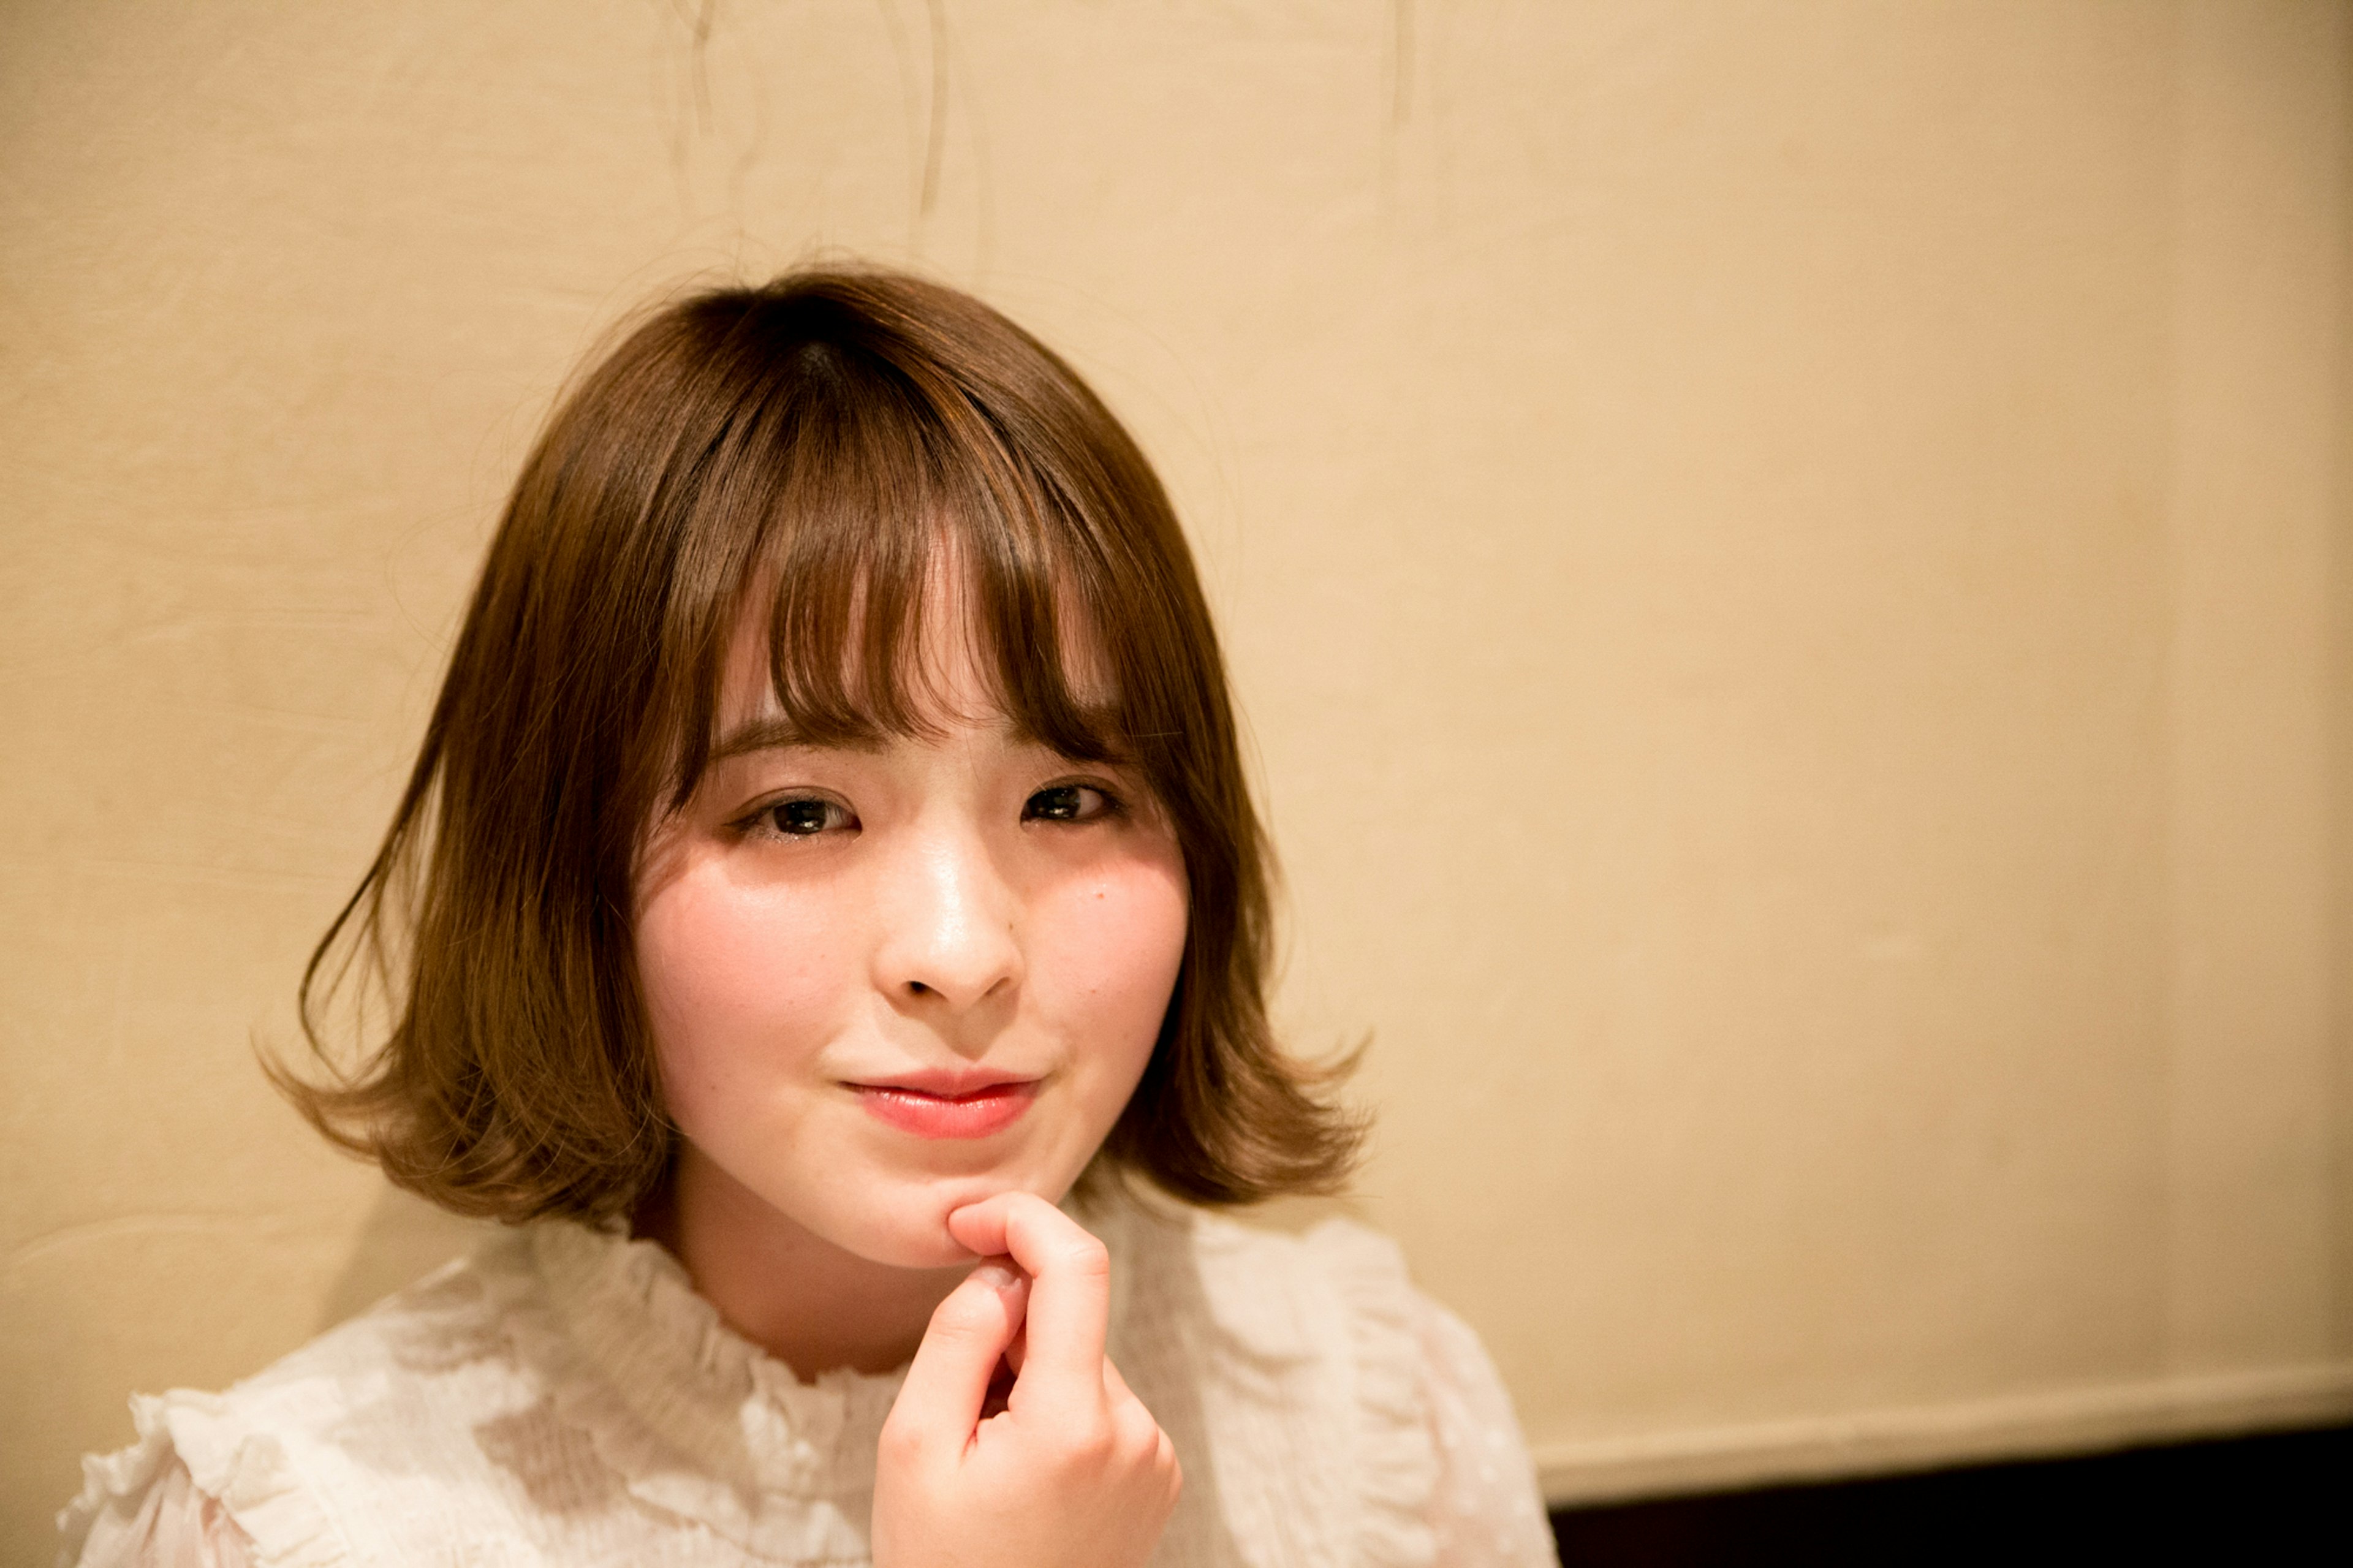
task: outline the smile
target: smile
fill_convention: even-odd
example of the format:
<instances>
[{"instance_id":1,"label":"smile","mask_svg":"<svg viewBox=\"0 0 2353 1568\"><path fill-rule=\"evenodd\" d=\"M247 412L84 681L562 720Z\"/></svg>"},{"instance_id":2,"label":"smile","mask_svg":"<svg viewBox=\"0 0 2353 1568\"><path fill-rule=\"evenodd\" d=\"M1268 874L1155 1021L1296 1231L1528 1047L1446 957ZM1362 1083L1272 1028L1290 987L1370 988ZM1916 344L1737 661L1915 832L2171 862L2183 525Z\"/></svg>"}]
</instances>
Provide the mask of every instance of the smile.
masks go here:
<instances>
[{"instance_id":1,"label":"smile","mask_svg":"<svg viewBox=\"0 0 2353 1568\"><path fill-rule=\"evenodd\" d=\"M1010 1127L1029 1109L1037 1087L1035 1079L995 1084L959 1095L938 1094L902 1085L853 1085L867 1112L896 1130L925 1139L979 1139Z\"/></svg>"}]
</instances>

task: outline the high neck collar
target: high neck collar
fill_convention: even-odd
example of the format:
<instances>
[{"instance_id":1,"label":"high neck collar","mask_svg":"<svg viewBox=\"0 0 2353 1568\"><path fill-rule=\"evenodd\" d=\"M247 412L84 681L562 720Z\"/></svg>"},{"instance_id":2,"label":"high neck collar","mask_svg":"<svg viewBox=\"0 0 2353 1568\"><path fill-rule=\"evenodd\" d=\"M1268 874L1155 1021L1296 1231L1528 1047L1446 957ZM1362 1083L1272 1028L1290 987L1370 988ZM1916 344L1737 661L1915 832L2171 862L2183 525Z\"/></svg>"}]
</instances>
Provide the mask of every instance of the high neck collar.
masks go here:
<instances>
[{"instance_id":1,"label":"high neck collar","mask_svg":"<svg viewBox=\"0 0 2353 1568\"><path fill-rule=\"evenodd\" d=\"M808 1382L728 1326L669 1252L651 1241L568 1225L548 1225L533 1232L533 1259L566 1334L637 1416L688 1463L750 1491L815 1499L871 1489L876 1442L905 1370L871 1375L839 1368Z\"/></svg>"}]
</instances>

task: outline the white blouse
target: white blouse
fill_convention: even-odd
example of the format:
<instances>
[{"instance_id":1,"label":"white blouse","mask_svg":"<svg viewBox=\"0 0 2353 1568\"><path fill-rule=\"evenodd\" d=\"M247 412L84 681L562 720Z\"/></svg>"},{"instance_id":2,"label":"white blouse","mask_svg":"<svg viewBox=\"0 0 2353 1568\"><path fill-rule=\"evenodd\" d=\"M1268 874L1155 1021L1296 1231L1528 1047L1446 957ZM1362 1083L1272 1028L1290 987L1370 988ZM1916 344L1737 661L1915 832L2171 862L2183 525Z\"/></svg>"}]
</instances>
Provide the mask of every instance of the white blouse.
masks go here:
<instances>
[{"instance_id":1,"label":"white blouse","mask_svg":"<svg viewBox=\"0 0 2353 1568\"><path fill-rule=\"evenodd\" d=\"M225 1393L134 1397L135 1445L85 1462L84 1491L60 1516L63 1564L185 1568L325 1568L329 1565L864 1564L879 1434L904 1373L827 1373L809 1384L724 1325L669 1254L653 1244L563 1223L511 1231ZM1334 1220L1298 1238L1250 1229L1215 1216L1112 1199L1082 1215L1113 1257L1111 1356L1176 1447L1186 1481L1155 1568L1408 1568L1552 1565L1553 1542L1510 1403L1472 1331L1411 1287L1394 1246L1362 1226Z\"/></svg>"}]
</instances>

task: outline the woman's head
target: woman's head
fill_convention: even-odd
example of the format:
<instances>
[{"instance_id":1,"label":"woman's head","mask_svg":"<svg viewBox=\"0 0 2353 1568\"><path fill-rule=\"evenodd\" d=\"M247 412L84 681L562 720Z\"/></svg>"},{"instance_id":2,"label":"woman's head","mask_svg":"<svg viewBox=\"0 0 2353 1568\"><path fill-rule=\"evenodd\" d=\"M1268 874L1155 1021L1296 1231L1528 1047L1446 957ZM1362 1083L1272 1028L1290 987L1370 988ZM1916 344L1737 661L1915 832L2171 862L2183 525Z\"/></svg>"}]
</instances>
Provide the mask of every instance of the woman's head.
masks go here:
<instances>
[{"instance_id":1,"label":"woman's head","mask_svg":"<svg viewBox=\"0 0 2353 1568\"><path fill-rule=\"evenodd\" d=\"M314 961L305 1003L353 934L394 994L390 1036L350 1079L290 1090L328 1134L380 1160L395 1180L457 1209L508 1216L623 1213L656 1188L683 1136L792 1167L738 1178L798 1184L830 1135L946 1183L1065 1184L1092 1151L1192 1200L1229 1203L1332 1184L1354 1141L1270 1039L1261 991L1269 946L1265 853L1244 784L1218 647L1187 552L1162 489L1133 442L1067 365L997 314L955 290L888 273L813 272L683 300L641 324L571 394L526 465L489 556L401 808L372 873ZM763 1123L752 1109L792 1058L792 1093L830 1083L853 1110L894 1074L1007 1076L1039 1086L1010 1129L976 1139L917 1140L878 1115L810 1123L807 1096Z\"/></svg>"}]
</instances>

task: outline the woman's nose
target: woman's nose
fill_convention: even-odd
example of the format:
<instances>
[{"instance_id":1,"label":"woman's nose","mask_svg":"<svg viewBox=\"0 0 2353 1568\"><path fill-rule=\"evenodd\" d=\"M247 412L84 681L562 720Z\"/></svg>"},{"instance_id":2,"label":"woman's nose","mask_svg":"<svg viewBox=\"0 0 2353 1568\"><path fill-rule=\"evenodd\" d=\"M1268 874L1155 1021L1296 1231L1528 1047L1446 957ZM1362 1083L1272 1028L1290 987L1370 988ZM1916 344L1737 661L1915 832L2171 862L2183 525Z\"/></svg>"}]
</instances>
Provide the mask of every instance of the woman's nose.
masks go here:
<instances>
[{"instance_id":1,"label":"woman's nose","mask_svg":"<svg viewBox=\"0 0 2353 1568\"><path fill-rule=\"evenodd\" d=\"M892 870L896 894L879 900L886 925L877 950L878 983L900 1004L935 1001L951 1011L961 1011L1017 989L1021 978L1021 955L1017 931L1018 900L983 841L965 832L944 831L913 837Z\"/></svg>"}]
</instances>

